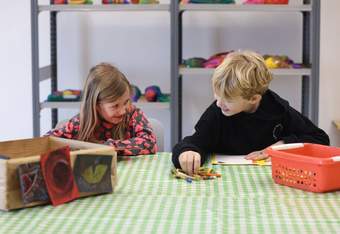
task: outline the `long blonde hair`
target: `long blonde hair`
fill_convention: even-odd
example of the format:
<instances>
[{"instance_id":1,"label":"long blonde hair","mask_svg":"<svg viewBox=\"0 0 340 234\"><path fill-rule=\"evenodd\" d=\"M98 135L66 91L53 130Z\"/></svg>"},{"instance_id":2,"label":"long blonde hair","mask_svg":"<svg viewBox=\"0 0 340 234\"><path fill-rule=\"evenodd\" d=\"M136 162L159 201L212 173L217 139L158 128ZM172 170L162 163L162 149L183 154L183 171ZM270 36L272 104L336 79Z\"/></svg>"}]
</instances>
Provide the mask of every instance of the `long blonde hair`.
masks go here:
<instances>
[{"instance_id":1,"label":"long blonde hair","mask_svg":"<svg viewBox=\"0 0 340 234\"><path fill-rule=\"evenodd\" d=\"M228 55L224 60L216 69L213 75L212 80L212 84L214 92L219 96L223 98L228 99L240 96L246 99L249 99L256 94L263 95L267 89L272 79L272 76L269 70L266 66L264 60L262 56L252 51L242 51L240 52L234 52Z\"/></svg>"},{"instance_id":2,"label":"long blonde hair","mask_svg":"<svg viewBox=\"0 0 340 234\"><path fill-rule=\"evenodd\" d=\"M91 69L85 82L80 111L80 127L78 137L79 140L86 141L96 141L94 135L98 122L99 117L96 108L99 103L115 102L119 98L128 90L131 92L131 85L125 76L115 67L107 63L100 63ZM115 126L112 133L113 139L123 139L127 126L127 116L126 114L124 120Z\"/></svg>"}]
</instances>

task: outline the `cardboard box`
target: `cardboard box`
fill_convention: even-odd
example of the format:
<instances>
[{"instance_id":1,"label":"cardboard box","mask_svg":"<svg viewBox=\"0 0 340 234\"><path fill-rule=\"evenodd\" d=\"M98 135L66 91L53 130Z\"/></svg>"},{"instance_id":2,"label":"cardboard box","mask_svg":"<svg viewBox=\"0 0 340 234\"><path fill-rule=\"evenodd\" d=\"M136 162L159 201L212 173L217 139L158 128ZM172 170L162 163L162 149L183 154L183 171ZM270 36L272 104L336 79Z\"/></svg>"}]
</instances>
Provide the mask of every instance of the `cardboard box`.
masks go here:
<instances>
[{"instance_id":1,"label":"cardboard box","mask_svg":"<svg viewBox=\"0 0 340 234\"><path fill-rule=\"evenodd\" d=\"M28 204L25 204L22 197L18 172L18 166L24 164L37 162L40 163L40 155L45 154L49 152L66 146L70 146L70 161L72 170L73 170L75 161L77 157L92 155L98 155L112 157L111 170L111 176L112 192L117 182L117 171L116 167L117 161L117 156L113 147L97 144L48 136L44 137L19 140L0 142L0 210L10 210L20 208L29 207L42 204L51 203L44 201L34 201ZM93 192L80 192L78 197L83 197L93 195L99 193L91 191Z\"/></svg>"}]
</instances>

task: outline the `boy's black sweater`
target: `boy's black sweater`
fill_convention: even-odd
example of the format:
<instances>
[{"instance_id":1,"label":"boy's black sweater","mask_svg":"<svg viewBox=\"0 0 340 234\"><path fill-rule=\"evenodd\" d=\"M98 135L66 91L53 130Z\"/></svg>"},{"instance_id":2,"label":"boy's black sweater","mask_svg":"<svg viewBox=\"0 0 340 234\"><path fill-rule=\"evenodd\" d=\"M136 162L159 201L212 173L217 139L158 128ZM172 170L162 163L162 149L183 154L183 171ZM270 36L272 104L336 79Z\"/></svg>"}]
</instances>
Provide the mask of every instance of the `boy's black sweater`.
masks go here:
<instances>
[{"instance_id":1,"label":"boy's black sweater","mask_svg":"<svg viewBox=\"0 0 340 234\"><path fill-rule=\"evenodd\" d=\"M290 106L288 102L280 97L270 89L263 95L258 109L253 113L248 113L242 112L232 116L225 116L216 104L216 101L211 104L201 117L195 127L195 133L191 136L186 137L173 148L172 156L172 160L175 167L180 168L178 157L182 152L190 150L200 153L201 157L201 164L203 164L211 153L216 153L236 155L245 155L254 151L261 150L281 140L286 143L305 142L329 145L329 137L324 131L314 125L312 122Z\"/></svg>"}]
</instances>

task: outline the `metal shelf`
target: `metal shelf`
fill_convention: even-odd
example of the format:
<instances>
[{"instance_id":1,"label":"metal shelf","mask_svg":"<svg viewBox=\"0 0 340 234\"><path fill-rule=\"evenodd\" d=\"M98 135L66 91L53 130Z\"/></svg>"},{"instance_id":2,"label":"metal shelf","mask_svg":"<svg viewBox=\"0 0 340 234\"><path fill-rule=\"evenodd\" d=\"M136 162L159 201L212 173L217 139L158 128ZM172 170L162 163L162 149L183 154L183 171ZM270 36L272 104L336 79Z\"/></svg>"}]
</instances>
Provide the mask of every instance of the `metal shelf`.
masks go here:
<instances>
[{"instance_id":1,"label":"metal shelf","mask_svg":"<svg viewBox=\"0 0 340 234\"><path fill-rule=\"evenodd\" d=\"M107 11L170 11L170 5L168 4L116 4L94 5L70 5L66 4L64 5L39 5L39 8L38 6L40 12L44 11L57 12L78 12Z\"/></svg>"},{"instance_id":2,"label":"metal shelf","mask_svg":"<svg viewBox=\"0 0 340 234\"><path fill-rule=\"evenodd\" d=\"M43 102L40 104L40 108L43 109L51 109L55 108L56 109L60 108L67 109L79 109L80 107L80 103L82 102ZM168 102L137 102L132 104L141 109L169 109L169 105L170 106Z\"/></svg>"},{"instance_id":3,"label":"metal shelf","mask_svg":"<svg viewBox=\"0 0 340 234\"><path fill-rule=\"evenodd\" d=\"M246 4L242 5L238 4L181 4L180 7L180 11L236 11L259 12L309 12L313 9L312 8L310 4L292 5L273 5L257 4L259 5L253 4Z\"/></svg>"},{"instance_id":4,"label":"metal shelf","mask_svg":"<svg viewBox=\"0 0 340 234\"><path fill-rule=\"evenodd\" d=\"M40 104L40 108L42 109L55 108L73 109L79 109L80 107L80 102L43 102Z\"/></svg>"},{"instance_id":5,"label":"metal shelf","mask_svg":"<svg viewBox=\"0 0 340 234\"><path fill-rule=\"evenodd\" d=\"M304 68L300 69L271 69L271 72L276 76L310 76L311 74L311 69L307 68ZM210 76L213 74L214 70L215 69L207 68L180 68L180 71L179 71L181 75L205 75Z\"/></svg>"}]
</instances>

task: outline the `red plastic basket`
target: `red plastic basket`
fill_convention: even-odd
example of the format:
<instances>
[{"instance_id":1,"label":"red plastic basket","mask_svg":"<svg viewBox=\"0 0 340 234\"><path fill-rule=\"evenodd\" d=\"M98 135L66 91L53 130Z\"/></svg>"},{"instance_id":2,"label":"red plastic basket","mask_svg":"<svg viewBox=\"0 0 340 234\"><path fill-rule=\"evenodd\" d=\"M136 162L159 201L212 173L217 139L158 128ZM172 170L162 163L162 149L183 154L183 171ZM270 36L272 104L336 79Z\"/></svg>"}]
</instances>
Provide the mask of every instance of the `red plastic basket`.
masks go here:
<instances>
[{"instance_id":1,"label":"red plastic basket","mask_svg":"<svg viewBox=\"0 0 340 234\"><path fill-rule=\"evenodd\" d=\"M293 144L288 144L273 146L266 149L266 153L272 158L272 177L275 183L313 192L324 192L340 190L340 148L308 143L297 143Z\"/></svg>"}]
</instances>

